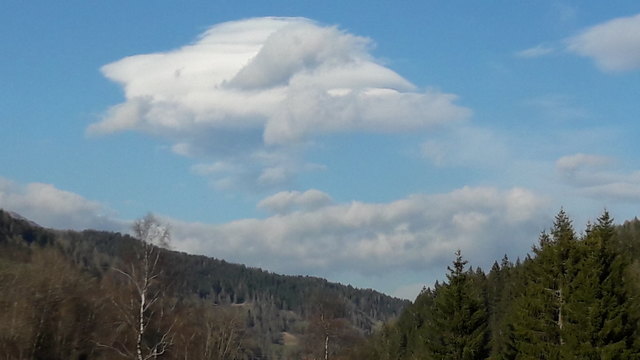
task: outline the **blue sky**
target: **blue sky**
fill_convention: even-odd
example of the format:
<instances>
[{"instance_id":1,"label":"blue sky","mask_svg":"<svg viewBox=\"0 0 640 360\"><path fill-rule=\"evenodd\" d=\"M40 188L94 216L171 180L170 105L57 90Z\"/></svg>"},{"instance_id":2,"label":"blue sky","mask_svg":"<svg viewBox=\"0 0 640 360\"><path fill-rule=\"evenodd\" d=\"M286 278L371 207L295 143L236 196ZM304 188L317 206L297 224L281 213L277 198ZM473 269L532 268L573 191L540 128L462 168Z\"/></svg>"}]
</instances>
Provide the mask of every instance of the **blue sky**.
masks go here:
<instances>
[{"instance_id":1,"label":"blue sky","mask_svg":"<svg viewBox=\"0 0 640 360\"><path fill-rule=\"evenodd\" d=\"M0 99L0 141L5 149L0 155L0 206L54 228L125 230L130 222L151 210L172 226L175 248L290 274L310 274L411 298L421 286L441 277L458 247L474 265L486 268L502 255L523 256L562 206L573 217L579 230L606 207L619 222L636 216L640 198L640 149L636 138L640 130L640 5L635 1L557 1L515 2L421 1L395 2L281 1L259 2L164 1L56 2L8 0L0 4Z\"/></svg>"}]
</instances>

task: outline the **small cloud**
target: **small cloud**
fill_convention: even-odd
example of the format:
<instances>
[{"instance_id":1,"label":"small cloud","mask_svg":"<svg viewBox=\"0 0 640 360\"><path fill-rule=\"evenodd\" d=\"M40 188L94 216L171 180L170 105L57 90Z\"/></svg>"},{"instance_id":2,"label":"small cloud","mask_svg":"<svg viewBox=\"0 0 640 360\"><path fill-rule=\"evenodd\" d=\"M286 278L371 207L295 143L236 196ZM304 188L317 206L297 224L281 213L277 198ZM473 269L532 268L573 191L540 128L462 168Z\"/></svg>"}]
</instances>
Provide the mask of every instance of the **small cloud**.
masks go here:
<instances>
[{"instance_id":1,"label":"small cloud","mask_svg":"<svg viewBox=\"0 0 640 360\"><path fill-rule=\"evenodd\" d=\"M502 165L509 156L509 152L507 144L500 136L490 129L471 126L464 126L453 129L436 139L430 139L421 144L421 152L422 156L430 161L435 165L441 167L450 167L489 168Z\"/></svg>"},{"instance_id":2,"label":"small cloud","mask_svg":"<svg viewBox=\"0 0 640 360\"><path fill-rule=\"evenodd\" d=\"M15 212L43 226L52 228L81 230L90 229L122 231L128 228L126 222L116 219L113 212L109 210L99 203L88 200L77 194L59 189L50 184L40 183L19 184L5 178L0 177L0 208Z\"/></svg>"},{"instance_id":3,"label":"small cloud","mask_svg":"<svg viewBox=\"0 0 640 360\"><path fill-rule=\"evenodd\" d=\"M592 58L601 70L611 72L619 72L640 69L640 14L632 16L617 18L589 28L583 31L579 34L567 40L567 50L581 56Z\"/></svg>"},{"instance_id":4,"label":"small cloud","mask_svg":"<svg viewBox=\"0 0 640 360\"><path fill-rule=\"evenodd\" d=\"M606 156L579 153L572 155L562 157L556 161L556 169L564 181L569 185L577 189L577 191L585 196L593 198L600 199L610 202L636 202L640 201L640 171L624 172L614 167L615 163L614 159Z\"/></svg>"},{"instance_id":5,"label":"small cloud","mask_svg":"<svg viewBox=\"0 0 640 360\"><path fill-rule=\"evenodd\" d=\"M556 16L563 22L571 22L575 20L578 14L578 9L574 6L566 4L560 3L553 3L552 6L552 14Z\"/></svg>"},{"instance_id":6,"label":"small cloud","mask_svg":"<svg viewBox=\"0 0 640 360\"><path fill-rule=\"evenodd\" d=\"M578 120L587 118L591 115L588 110L584 108L574 104L574 100L569 96L561 94L549 94L531 99L525 101L524 105L532 107L540 111L543 116L548 119L554 119L564 121Z\"/></svg>"},{"instance_id":7,"label":"small cloud","mask_svg":"<svg viewBox=\"0 0 640 360\"><path fill-rule=\"evenodd\" d=\"M515 57L526 58L536 58L546 56L551 54L555 52L554 48L548 45L541 44L534 47L519 51L515 53Z\"/></svg>"},{"instance_id":8,"label":"small cloud","mask_svg":"<svg viewBox=\"0 0 640 360\"><path fill-rule=\"evenodd\" d=\"M280 192L262 200L258 205L258 208L264 209L277 214L282 214L290 212L294 210L301 210L303 211L314 210L332 203L331 197L325 193L315 189L311 189L304 192L294 191L286 191Z\"/></svg>"},{"instance_id":9,"label":"small cloud","mask_svg":"<svg viewBox=\"0 0 640 360\"><path fill-rule=\"evenodd\" d=\"M586 154L582 153L577 153L579 154L570 155L559 158L556 162L556 167L560 172L565 173L574 173L577 171L586 167L593 168L601 168L604 166L610 165L612 162L611 158L599 155Z\"/></svg>"}]
</instances>

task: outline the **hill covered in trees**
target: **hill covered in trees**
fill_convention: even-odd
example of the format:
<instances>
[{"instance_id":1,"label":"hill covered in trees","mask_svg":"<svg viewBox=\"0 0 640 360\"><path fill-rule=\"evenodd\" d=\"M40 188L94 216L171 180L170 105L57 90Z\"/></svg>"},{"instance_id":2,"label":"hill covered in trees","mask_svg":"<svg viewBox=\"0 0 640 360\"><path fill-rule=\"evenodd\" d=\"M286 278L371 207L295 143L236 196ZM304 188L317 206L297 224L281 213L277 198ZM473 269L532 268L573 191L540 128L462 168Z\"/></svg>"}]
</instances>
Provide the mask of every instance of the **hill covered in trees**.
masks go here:
<instances>
[{"instance_id":1,"label":"hill covered in trees","mask_svg":"<svg viewBox=\"0 0 640 360\"><path fill-rule=\"evenodd\" d=\"M424 290L396 321L388 323L364 344L353 349L348 356L352 359L383 359L387 360L434 359L640 359L640 222L637 218L616 227L607 211L593 224L588 224L583 234L578 235L565 211L559 211L550 232L542 232L532 251L522 262L519 258L514 264L506 255L500 263L496 261L487 275L479 268L469 267L459 251L446 275L446 281Z\"/></svg>"},{"instance_id":2,"label":"hill covered in trees","mask_svg":"<svg viewBox=\"0 0 640 360\"><path fill-rule=\"evenodd\" d=\"M549 231L543 231L529 255L513 262L506 255L487 272L469 266L459 251L447 269L446 280L422 291L413 304L369 290L360 290L316 278L284 276L204 257L175 252L154 246L164 238L163 228L148 217L136 223L135 236L95 231L74 232L45 229L9 213L0 211L0 353L7 359L369 359L392 360L439 359L640 359L640 221L635 219L616 226L607 211L579 234L564 211L558 213Z\"/></svg>"},{"instance_id":3,"label":"hill covered in trees","mask_svg":"<svg viewBox=\"0 0 640 360\"><path fill-rule=\"evenodd\" d=\"M16 215L0 210L0 353L3 359L285 359L312 358L342 352L360 342L380 324L398 316L409 303L371 290L364 290L329 282L321 278L279 275L211 258L170 251L156 246L166 235L152 217L136 223L136 237L114 233L88 230L81 232L46 229Z\"/></svg>"}]
</instances>

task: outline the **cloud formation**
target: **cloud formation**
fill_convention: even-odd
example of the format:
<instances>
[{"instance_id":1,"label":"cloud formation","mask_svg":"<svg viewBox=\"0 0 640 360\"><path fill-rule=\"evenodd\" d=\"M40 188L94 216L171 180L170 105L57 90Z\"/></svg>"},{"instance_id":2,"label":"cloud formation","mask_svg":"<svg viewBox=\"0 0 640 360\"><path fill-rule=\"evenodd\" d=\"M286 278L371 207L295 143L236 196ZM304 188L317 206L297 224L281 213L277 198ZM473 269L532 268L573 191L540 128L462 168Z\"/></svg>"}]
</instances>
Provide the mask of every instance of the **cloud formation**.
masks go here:
<instances>
[{"instance_id":1,"label":"cloud formation","mask_svg":"<svg viewBox=\"0 0 640 360\"><path fill-rule=\"evenodd\" d=\"M527 251L535 236L546 224L547 200L525 189L517 188L506 190L465 187L448 193L431 195L417 194L390 203L365 203L356 201L348 203L333 203L327 194L314 190L303 192L283 192L264 199L258 206L274 210L275 214L264 219L244 219L218 225L177 222L172 224L177 248L187 252L213 255L232 261L263 267L278 272L323 275L350 272L370 276L400 269L419 270L434 266L441 267L447 264L456 248L463 249L474 264L484 264L501 257L505 252L521 254ZM297 211L290 211L292 206L296 206Z\"/></svg>"},{"instance_id":2,"label":"cloud formation","mask_svg":"<svg viewBox=\"0 0 640 360\"><path fill-rule=\"evenodd\" d=\"M615 168L615 160L606 156L579 153L574 155L564 156L556 161L556 169L564 181L568 184L576 188L582 195L598 199L603 199L608 201L623 202L633 202L640 201L640 171L636 171L625 173Z\"/></svg>"},{"instance_id":3,"label":"cloud formation","mask_svg":"<svg viewBox=\"0 0 640 360\"><path fill-rule=\"evenodd\" d=\"M38 183L31 183L24 185L19 184L7 179L0 177L0 208L17 213L37 223L42 226L60 229L72 229L76 230L93 229L98 229L120 231L127 228L126 223L115 218L113 213L97 202L88 200L77 194L59 189L50 184Z\"/></svg>"},{"instance_id":4,"label":"cloud formation","mask_svg":"<svg viewBox=\"0 0 640 360\"><path fill-rule=\"evenodd\" d=\"M608 21L585 29L576 35L556 43L543 43L514 53L516 57L527 59L543 57L565 51L593 59L598 67L605 72L620 72L640 69L640 14L632 16L616 18Z\"/></svg>"},{"instance_id":5,"label":"cloud formation","mask_svg":"<svg viewBox=\"0 0 640 360\"><path fill-rule=\"evenodd\" d=\"M254 176L256 182L273 183L285 181L294 173L305 170L306 164L295 153L299 153L300 145L317 135L350 132L403 132L421 130L467 118L471 111L455 104L456 96L430 89L422 91L393 71L377 62L370 53L373 44L370 39L353 35L332 26L324 26L303 18L276 18L268 17L229 22L215 25L201 35L194 43L172 51L132 56L104 66L101 71L107 78L120 84L124 89L125 101L109 109L101 120L87 128L90 134L106 134L122 131L140 131L165 138L172 142L175 153L213 159L213 163L230 162L238 166L253 165L253 169L237 171ZM283 160L277 164L266 164L259 158L258 153L278 153Z\"/></svg>"},{"instance_id":6,"label":"cloud formation","mask_svg":"<svg viewBox=\"0 0 640 360\"><path fill-rule=\"evenodd\" d=\"M337 203L327 194L318 190L280 192L263 199L257 206L270 212L266 218L247 218L221 224L194 223L158 216L172 228L172 248L190 253L201 254L281 273L315 275L336 279L368 283L411 299L423 284L430 285L436 274L441 275L456 249L462 249L472 264L488 266L506 253L514 256L526 253L541 229L548 225L548 200L522 187L505 190L488 187L464 187L448 193L438 194L416 194L389 203L369 203L361 202ZM118 219L102 205L48 184L34 183L22 185L0 177L0 208L16 212L46 227L81 230L87 228L127 232L131 222ZM416 284L417 278L398 280L399 274L423 274L424 283Z\"/></svg>"},{"instance_id":7,"label":"cloud formation","mask_svg":"<svg viewBox=\"0 0 640 360\"><path fill-rule=\"evenodd\" d=\"M640 13L634 16L617 18L589 28L568 40L568 50L579 55L592 58L596 63L599 68L605 71L626 71L640 69Z\"/></svg>"}]
</instances>

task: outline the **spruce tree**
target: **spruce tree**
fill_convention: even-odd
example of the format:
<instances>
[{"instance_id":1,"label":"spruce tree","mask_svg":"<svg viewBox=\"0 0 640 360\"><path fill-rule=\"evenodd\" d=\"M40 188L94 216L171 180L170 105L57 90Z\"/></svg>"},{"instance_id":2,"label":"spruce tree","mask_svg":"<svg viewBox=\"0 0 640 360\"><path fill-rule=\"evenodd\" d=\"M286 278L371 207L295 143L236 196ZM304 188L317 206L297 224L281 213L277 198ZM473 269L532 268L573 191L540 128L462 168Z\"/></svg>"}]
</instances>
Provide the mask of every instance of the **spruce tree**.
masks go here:
<instances>
[{"instance_id":1,"label":"spruce tree","mask_svg":"<svg viewBox=\"0 0 640 360\"><path fill-rule=\"evenodd\" d=\"M570 318L567 336L573 353L583 358L604 359L622 359L638 356L633 343L637 329L637 320L625 273L628 262L625 256L615 249L615 230L611 216L605 211L596 224L590 227L581 245L581 254L580 271L573 285L572 294L568 307Z\"/></svg>"},{"instance_id":2,"label":"spruce tree","mask_svg":"<svg viewBox=\"0 0 640 360\"><path fill-rule=\"evenodd\" d=\"M514 303L509 318L513 332L509 344L504 351L510 351L502 358L521 358L554 359L569 358L566 349L567 303L571 284L577 273L577 238L570 219L562 209L556 216L550 235L543 231L539 239L539 244L533 248L535 257L525 262L524 267L524 286Z\"/></svg>"},{"instance_id":3,"label":"spruce tree","mask_svg":"<svg viewBox=\"0 0 640 360\"><path fill-rule=\"evenodd\" d=\"M475 273L465 271L465 266L467 262L463 260L460 251L456 251L456 258L453 263L453 267L448 267L447 282L436 290L430 321L427 325L427 341L426 346L428 358L459 360L484 359L488 354L488 315L484 289L479 288L484 281L474 279Z\"/></svg>"}]
</instances>

